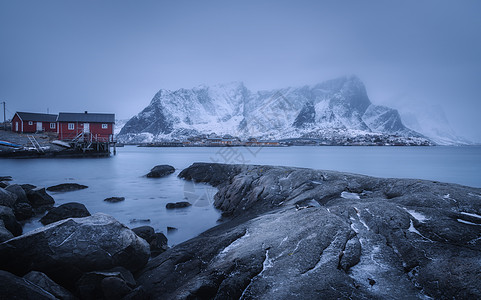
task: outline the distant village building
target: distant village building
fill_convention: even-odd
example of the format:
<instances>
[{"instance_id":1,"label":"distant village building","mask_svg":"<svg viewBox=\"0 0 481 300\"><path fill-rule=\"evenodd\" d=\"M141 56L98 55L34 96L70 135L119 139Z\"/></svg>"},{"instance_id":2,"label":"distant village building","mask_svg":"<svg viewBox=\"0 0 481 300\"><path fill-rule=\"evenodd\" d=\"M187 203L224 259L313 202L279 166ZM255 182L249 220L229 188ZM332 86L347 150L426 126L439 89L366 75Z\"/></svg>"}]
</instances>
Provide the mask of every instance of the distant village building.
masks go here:
<instances>
[{"instance_id":1,"label":"distant village building","mask_svg":"<svg viewBox=\"0 0 481 300\"><path fill-rule=\"evenodd\" d=\"M104 142L113 142L113 135L115 119L115 114L91 113L85 112L83 113L59 113L57 120L58 126L58 138L61 140L71 140L80 135L87 135L94 140Z\"/></svg>"},{"instance_id":2,"label":"distant village building","mask_svg":"<svg viewBox=\"0 0 481 300\"><path fill-rule=\"evenodd\" d=\"M12 131L19 133L24 133L47 132L57 132L57 115L53 114L32 113L28 112L16 112L12 120Z\"/></svg>"}]
</instances>

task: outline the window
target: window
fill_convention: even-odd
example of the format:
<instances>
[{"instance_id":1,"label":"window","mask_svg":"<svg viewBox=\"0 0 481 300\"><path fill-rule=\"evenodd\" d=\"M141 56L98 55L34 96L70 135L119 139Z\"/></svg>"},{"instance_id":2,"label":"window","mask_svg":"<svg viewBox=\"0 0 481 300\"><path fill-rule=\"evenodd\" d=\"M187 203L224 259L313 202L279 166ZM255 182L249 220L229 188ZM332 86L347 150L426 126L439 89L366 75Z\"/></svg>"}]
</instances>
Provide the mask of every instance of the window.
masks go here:
<instances>
[{"instance_id":1,"label":"window","mask_svg":"<svg viewBox=\"0 0 481 300\"><path fill-rule=\"evenodd\" d=\"M68 130L74 130L75 126L75 124L73 123L68 123Z\"/></svg>"},{"instance_id":2,"label":"window","mask_svg":"<svg viewBox=\"0 0 481 300\"><path fill-rule=\"evenodd\" d=\"M33 125L33 121L29 121L28 124L29 125Z\"/></svg>"},{"instance_id":3,"label":"window","mask_svg":"<svg viewBox=\"0 0 481 300\"><path fill-rule=\"evenodd\" d=\"M56 127L56 123L50 123L50 129L55 129Z\"/></svg>"},{"instance_id":4,"label":"window","mask_svg":"<svg viewBox=\"0 0 481 300\"><path fill-rule=\"evenodd\" d=\"M102 129L108 129L108 124L102 124Z\"/></svg>"}]
</instances>

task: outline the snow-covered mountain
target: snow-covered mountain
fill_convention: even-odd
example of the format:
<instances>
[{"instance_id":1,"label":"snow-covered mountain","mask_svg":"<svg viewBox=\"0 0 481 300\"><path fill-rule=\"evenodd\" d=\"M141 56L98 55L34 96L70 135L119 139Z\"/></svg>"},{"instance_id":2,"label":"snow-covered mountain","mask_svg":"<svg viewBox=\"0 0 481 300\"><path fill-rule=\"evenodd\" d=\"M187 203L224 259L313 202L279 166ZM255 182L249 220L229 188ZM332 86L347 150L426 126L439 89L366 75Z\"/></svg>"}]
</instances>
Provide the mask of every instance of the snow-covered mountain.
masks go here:
<instances>
[{"instance_id":1,"label":"snow-covered mountain","mask_svg":"<svg viewBox=\"0 0 481 300\"><path fill-rule=\"evenodd\" d=\"M252 92L241 83L234 83L212 86L202 86L191 89L181 89L174 91L161 89L146 108L127 122L118 135L118 139L123 142L146 142L179 139L201 134L231 135L244 139L255 137L263 139L310 138L329 138L330 134L351 136L370 135L393 135L423 139L420 134L405 127L397 110L372 104L369 99L364 85L356 76L350 76L327 81L316 85L265 91Z\"/></svg>"},{"instance_id":2,"label":"snow-covered mountain","mask_svg":"<svg viewBox=\"0 0 481 300\"><path fill-rule=\"evenodd\" d=\"M123 127L129 120L130 119L117 119L115 120L114 131L114 135L117 136L120 132Z\"/></svg>"}]
</instances>

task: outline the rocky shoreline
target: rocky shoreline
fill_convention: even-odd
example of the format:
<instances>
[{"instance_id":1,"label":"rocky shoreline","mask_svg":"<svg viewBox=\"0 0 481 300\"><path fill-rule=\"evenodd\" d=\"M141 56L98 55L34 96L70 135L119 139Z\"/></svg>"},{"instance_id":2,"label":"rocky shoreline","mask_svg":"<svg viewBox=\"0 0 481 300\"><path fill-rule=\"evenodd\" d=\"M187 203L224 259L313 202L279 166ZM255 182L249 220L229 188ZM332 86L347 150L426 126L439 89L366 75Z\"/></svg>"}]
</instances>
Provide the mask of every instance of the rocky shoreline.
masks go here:
<instances>
[{"instance_id":1,"label":"rocky shoreline","mask_svg":"<svg viewBox=\"0 0 481 300\"><path fill-rule=\"evenodd\" d=\"M42 196L44 190L26 185L13 187L5 182L0 190L2 208L10 218L1 216L5 225L1 228L11 233L0 246L0 272L2 293L8 296L22 291L25 299L69 299L58 290L70 296L86 299L290 299L294 297L306 299L350 298L354 299L481 298L481 189L424 180L402 179L386 179L338 172L284 167L196 163L179 173L180 178L208 183L218 188L214 205L223 212L224 222L192 239L168 249L162 236L146 226L131 230L105 214L60 220L22 236L15 225L15 206L23 191L34 190ZM33 203L26 194L27 204L50 202L38 196ZM81 209L74 205L76 213Z\"/></svg>"},{"instance_id":2,"label":"rocky shoreline","mask_svg":"<svg viewBox=\"0 0 481 300\"><path fill-rule=\"evenodd\" d=\"M156 233L151 226L143 226L131 229L120 223L111 216L99 213L92 215L83 204L73 202L54 207L55 201L46 191L67 192L89 187L73 183L61 184L45 189L28 184L9 184L11 176L3 176L0 185L0 279L1 299L150 299L143 288L137 285L133 274L143 268L149 259L167 250L167 239L163 233ZM48 211L39 221L47 226L22 234L21 222L43 214Z\"/></svg>"}]
</instances>

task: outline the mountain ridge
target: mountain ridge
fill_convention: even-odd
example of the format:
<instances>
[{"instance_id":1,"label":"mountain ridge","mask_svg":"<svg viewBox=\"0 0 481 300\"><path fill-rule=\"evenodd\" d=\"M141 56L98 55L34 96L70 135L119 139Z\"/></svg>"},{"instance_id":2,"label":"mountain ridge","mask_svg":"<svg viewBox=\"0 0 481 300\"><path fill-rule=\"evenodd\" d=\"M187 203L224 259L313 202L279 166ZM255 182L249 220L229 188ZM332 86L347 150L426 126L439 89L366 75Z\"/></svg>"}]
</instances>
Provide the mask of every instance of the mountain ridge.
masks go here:
<instances>
[{"instance_id":1,"label":"mountain ridge","mask_svg":"<svg viewBox=\"0 0 481 300\"><path fill-rule=\"evenodd\" d=\"M234 82L209 86L203 85L190 89L180 89L173 91L161 88L155 95L148 106L127 122L118 135L119 142L147 142L173 140L182 140L191 136L208 134L229 135L245 139L252 137L266 139L301 138L308 136L329 139L330 132L348 136L356 135L379 135L408 137L424 139L422 135L404 126L398 111L388 107L372 104L362 81L357 76L345 76L313 85L308 85L271 90L251 91L241 82Z\"/></svg>"}]
</instances>

